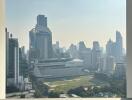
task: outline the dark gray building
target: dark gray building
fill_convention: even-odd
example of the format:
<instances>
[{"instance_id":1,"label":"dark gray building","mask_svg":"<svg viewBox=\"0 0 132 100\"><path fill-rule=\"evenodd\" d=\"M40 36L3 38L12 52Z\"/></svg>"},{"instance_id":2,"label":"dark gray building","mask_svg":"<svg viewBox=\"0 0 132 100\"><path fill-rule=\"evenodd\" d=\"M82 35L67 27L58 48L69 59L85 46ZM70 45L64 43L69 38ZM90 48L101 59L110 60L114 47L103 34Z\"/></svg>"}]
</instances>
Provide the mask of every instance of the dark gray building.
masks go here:
<instances>
[{"instance_id":1,"label":"dark gray building","mask_svg":"<svg viewBox=\"0 0 132 100\"><path fill-rule=\"evenodd\" d=\"M8 46L7 50L8 50L7 54L8 64L6 65L7 71L6 69L7 73L6 71L7 75L6 77L7 79L7 86L13 86L11 85L18 86L19 80L19 48L18 39L16 38L12 38L12 34L11 33L10 38L8 38Z\"/></svg>"},{"instance_id":2,"label":"dark gray building","mask_svg":"<svg viewBox=\"0 0 132 100\"><path fill-rule=\"evenodd\" d=\"M8 85L7 81L7 77L9 73L9 69L8 71L9 67L8 63L9 61L9 31L8 33L7 28L5 28L6 40L6 87Z\"/></svg>"}]
</instances>

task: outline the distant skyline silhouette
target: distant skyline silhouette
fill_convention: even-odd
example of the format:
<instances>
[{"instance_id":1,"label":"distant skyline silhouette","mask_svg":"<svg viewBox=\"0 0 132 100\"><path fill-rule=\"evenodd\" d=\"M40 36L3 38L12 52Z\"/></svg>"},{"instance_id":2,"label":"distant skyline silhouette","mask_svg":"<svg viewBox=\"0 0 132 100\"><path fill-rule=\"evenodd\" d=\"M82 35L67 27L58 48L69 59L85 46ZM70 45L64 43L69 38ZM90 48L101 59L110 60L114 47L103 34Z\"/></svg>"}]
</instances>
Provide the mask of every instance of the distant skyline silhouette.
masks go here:
<instances>
[{"instance_id":1,"label":"distant skyline silhouette","mask_svg":"<svg viewBox=\"0 0 132 100\"><path fill-rule=\"evenodd\" d=\"M13 37L18 37L20 45L21 46L25 45L27 49L29 45L29 32L32 27L35 27L37 15L42 14L46 16L48 21L48 26L52 32L53 42L59 41L61 46L65 46L67 48L69 47L71 43L76 44L80 42L78 41L84 41L87 47L92 47L93 41L99 41L100 45L105 48L107 41L108 41L110 37L114 42L115 40L116 30L120 31L122 35L123 39L123 47L126 48L126 0L53 0L21 0L22 1L15 0L6 0L6 27L8 28L9 32L13 33Z\"/></svg>"}]
</instances>

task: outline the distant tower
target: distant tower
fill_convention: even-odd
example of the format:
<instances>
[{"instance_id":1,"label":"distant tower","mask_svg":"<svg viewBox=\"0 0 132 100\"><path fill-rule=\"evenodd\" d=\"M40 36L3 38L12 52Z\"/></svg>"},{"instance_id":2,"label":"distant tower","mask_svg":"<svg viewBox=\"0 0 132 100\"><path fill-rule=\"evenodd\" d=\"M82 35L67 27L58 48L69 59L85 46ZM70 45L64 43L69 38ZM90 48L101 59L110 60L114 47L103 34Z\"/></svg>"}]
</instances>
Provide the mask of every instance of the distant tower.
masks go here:
<instances>
[{"instance_id":1,"label":"distant tower","mask_svg":"<svg viewBox=\"0 0 132 100\"><path fill-rule=\"evenodd\" d=\"M92 69L94 70L98 70L98 64L99 60L101 57L101 51L100 46L98 41L94 41L93 43L92 54L92 59L91 57L92 61L92 67L93 65Z\"/></svg>"},{"instance_id":2,"label":"distant tower","mask_svg":"<svg viewBox=\"0 0 132 100\"><path fill-rule=\"evenodd\" d=\"M56 46L59 50L59 41L56 41Z\"/></svg>"},{"instance_id":3,"label":"distant tower","mask_svg":"<svg viewBox=\"0 0 132 100\"><path fill-rule=\"evenodd\" d=\"M112 40L110 38L106 45L106 52L107 56L113 56L113 48L114 44Z\"/></svg>"},{"instance_id":4,"label":"distant tower","mask_svg":"<svg viewBox=\"0 0 132 100\"><path fill-rule=\"evenodd\" d=\"M123 42L121 34L119 31L116 31L116 58L119 59L123 54Z\"/></svg>"},{"instance_id":5,"label":"distant tower","mask_svg":"<svg viewBox=\"0 0 132 100\"><path fill-rule=\"evenodd\" d=\"M52 52L53 54L52 50L53 52L52 47L52 34L48 27L47 26L47 17L46 17L43 15L38 15L37 18L37 22L36 27L29 32L30 42L30 60L38 59L39 60L45 59L52 58Z\"/></svg>"},{"instance_id":6,"label":"distant tower","mask_svg":"<svg viewBox=\"0 0 132 100\"><path fill-rule=\"evenodd\" d=\"M84 52L86 51L86 47L84 41L80 41L79 44L79 58L82 59L84 58Z\"/></svg>"},{"instance_id":7,"label":"distant tower","mask_svg":"<svg viewBox=\"0 0 132 100\"><path fill-rule=\"evenodd\" d=\"M43 15L38 15L37 18L37 23L35 28L37 29L35 30L42 31L46 31L46 30L50 31L47 26L47 17L46 17Z\"/></svg>"},{"instance_id":8,"label":"distant tower","mask_svg":"<svg viewBox=\"0 0 132 100\"><path fill-rule=\"evenodd\" d=\"M37 26L40 26L47 27L47 17L46 17L43 15L38 15L37 18Z\"/></svg>"},{"instance_id":9,"label":"distant tower","mask_svg":"<svg viewBox=\"0 0 132 100\"><path fill-rule=\"evenodd\" d=\"M107 56L106 59L106 66L105 64L106 68L105 69L106 73L110 75L114 73L115 69L115 60L113 56Z\"/></svg>"},{"instance_id":10,"label":"distant tower","mask_svg":"<svg viewBox=\"0 0 132 100\"><path fill-rule=\"evenodd\" d=\"M78 58L78 53L76 45L72 44L71 44L69 48L69 52L71 57L75 59L76 58Z\"/></svg>"},{"instance_id":11,"label":"distant tower","mask_svg":"<svg viewBox=\"0 0 132 100\"><path fill-rule=\"evenodd\" d=\"M86 45L85 47L84 41L80 41L79 44L79 51L83 51L86 50Z\"/></svg>"},{"instance_id":12,"label":"distant tower","mask_svg":"<svg viewBox=\"0 0 132 100\"><path fill-rule=\"evenodd\" d=\"M8 69L7 74L8 72L7 77L7 84L8 86L13 85L18 86L19 80L19 46L18 39L17 38L13 38L11 33L10 37L11 36L8 41L9 41L8 48Z\"/></svg>"},{"instance_id":13,"label":"distant tower","mask_svg":"<svg viewBox=\"0 0 132 100\"><path fill-rule=\"evenodd\" d=\"M83 60L83 64L85 67L87 67L87 68L91 68L91 56L93 55L91 54L91 49L86 47L86 46L85 44L84 41L81 41L79 42L79 50L78 51L76 50L76 52L79 52L77 53L78 55L78 58ZM75 51L75 50L74 51Z\"/></svg>"},{"instance_id":14,"label":"distant tower","mask_svg":"<svg viewBox=\"0 0 132 100\"><path fill-rule=\"evenodd\" d=\"M98 41L94 41L93 44L93 49L98 50L100 49L100 46Z\"/></svg>"}]
</instances>

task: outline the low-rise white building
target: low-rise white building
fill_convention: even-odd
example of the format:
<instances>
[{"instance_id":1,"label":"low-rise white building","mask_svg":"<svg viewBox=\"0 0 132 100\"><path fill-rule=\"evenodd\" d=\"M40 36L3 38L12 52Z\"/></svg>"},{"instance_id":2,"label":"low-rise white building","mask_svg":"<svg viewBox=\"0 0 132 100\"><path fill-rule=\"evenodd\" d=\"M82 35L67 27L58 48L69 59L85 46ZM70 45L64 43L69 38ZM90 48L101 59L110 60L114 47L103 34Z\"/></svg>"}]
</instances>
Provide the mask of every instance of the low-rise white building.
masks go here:
<instances>
[{"instance_id":1,"label":"low-rise white building","mask_svg":"<svg viewBox=\"0 0 132 100\"><path fill-rule=\"evenodd\" d=\"M68 59L64 58L62 59L53 59L41 61L36 62L34 66L35 66L34 69L34 74L36 77L43 78L60 78L64 77L75 76L83 75L86 73L83 70L84 66L83 68L83 60L77 59Z\"/></svg>"}]
</instances>

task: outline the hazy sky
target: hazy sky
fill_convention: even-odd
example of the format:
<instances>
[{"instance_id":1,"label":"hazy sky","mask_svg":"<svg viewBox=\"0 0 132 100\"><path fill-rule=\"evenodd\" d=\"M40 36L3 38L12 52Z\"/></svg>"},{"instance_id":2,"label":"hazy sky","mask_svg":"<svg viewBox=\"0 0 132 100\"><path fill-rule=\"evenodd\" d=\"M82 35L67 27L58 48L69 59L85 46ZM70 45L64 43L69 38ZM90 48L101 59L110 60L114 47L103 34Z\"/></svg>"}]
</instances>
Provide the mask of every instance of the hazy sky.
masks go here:
<instances>
[{"instance_id":1,"label":"hazy sky","mask_svg":"<svg viewBox=\"0 0 132 100\"><path fill-rule=\"evenodd\" d=\"M58 40L60 41L60 45L63 46L67 47L72 43L76 44L80 41L84 41L87 47L92 47L93 40L94 41L99 41L100 45L104 47L109 39L115 40L115 31L118 30L122 33L123 39L123 44L125 48L126 46L126 0L6 0L6 25L8 29L9 32L13 33L14 37L18 37L21 46L26 45L24 46L28 47L29 41L29 31L36 26L36 18L38 14L44 14L48 19L48 26L52 32L53 42L54 43Z\"/></svg>"}]
</instances>

